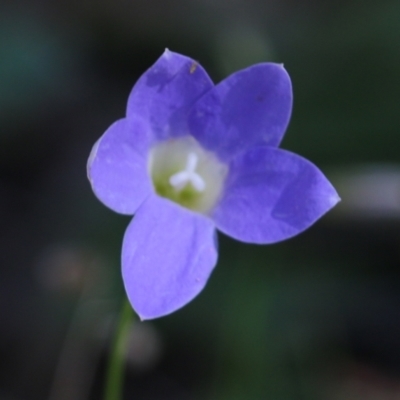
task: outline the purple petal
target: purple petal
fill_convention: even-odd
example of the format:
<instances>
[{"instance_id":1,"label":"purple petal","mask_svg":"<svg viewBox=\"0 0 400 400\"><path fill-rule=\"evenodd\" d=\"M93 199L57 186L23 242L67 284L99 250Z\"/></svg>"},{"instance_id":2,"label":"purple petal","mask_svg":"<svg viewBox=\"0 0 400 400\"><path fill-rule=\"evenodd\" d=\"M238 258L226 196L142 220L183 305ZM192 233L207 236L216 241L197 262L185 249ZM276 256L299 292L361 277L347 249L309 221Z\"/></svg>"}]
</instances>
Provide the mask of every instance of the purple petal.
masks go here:
<instances>
[{"instance_id":1,"label":"purple petal","mask_svg":"<svg viewBox=\"0 0 400 400\"><path fill-rule=\"evenodd\" d=\"M265 146L259 146L241 155L231 163L230 170L223 197L213 213L213 217L218 229L230 236L241 241L261 244L274 243L291 237L306 229L331 208L340 200L338 194L330 183L318 168L310 162L299 156L286 151Z\"/></svg>"},{"instance_id":2,"label":"purple petal","mask_svg":"<svg viewBox=\"0 0 400 400\"><path fill-rule=\"evenodd\" d=\"M134 87L129 97L127 109L127 117L138 116L149 121L151 127L155 137L159 140L164 140L170 137L178 137L188 134L187 119L188 110L198 98L213 87L213 83L203 68L195 61L188 57L166 50L153 66L143 74Z\"/></svg>"},{"instance_id":3,"label":"purple petal","mask_svg":"<svg viewBox=\"0 0 400 400\"><path fill-rule=\"evenodd\" d=\"M129 300L141 319L150 319L166 315L180 308L192 300L204 287L217 261L215 226L210 219L185 209L180 206L155 195L149 198L139 209L134 219L128 227L124 238L122 254L122 270L124 283Z\"/></svg>"},{"instance_id":4,"label":"purple petal","mask_svg":"<svg viewBox=\"0 0 400 400\"><path fill-rule=\"evenodd\" d=\"M95 144L90 155L87 166L89 179L94 192L100 201L113 210L123 214L133 214L141 204L153 191L147 168L147 158L149 141L148 134L148 128L141 120L129 120L123 119L114 123Z\"/></svg>"},{"instance_id":5,"label":"purple petal","mask_svg":"<svg viewBox=\"0 0 400 400\"><path fill-rule=\"evenodd\" d=\"M235 156L238 152L247 149L260 142L277 148L283 136L290 118L292 103L292 91L290 79L282 65L270 63L265 63L253 66L233 74L217 85L196 103L189 116L189 126L191 134L206 148L217 153L222 160L227 160Z\"/></svg>"}]
</instances>

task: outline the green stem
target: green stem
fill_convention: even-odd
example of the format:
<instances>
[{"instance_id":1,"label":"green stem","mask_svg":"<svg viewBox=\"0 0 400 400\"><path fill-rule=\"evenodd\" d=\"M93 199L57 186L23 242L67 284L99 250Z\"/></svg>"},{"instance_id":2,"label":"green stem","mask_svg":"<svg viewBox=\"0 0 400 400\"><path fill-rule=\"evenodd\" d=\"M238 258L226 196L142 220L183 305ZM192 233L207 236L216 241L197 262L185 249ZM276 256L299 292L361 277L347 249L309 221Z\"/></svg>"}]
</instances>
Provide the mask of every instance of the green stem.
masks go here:
<instances>
[{"instance_id":1,"label":"green stem","mask_svg":"<svg viewBox=\"0 0 400 400\"><path fill-rule=\"evenodd\" d=\"M107 370L104 396L104 400L122 400L124 370L125 354L128 342L129 334L134 315L132 308L127 299L124 302L115 334L112 345L111 353Z\"/></svg>"}]
</instances>

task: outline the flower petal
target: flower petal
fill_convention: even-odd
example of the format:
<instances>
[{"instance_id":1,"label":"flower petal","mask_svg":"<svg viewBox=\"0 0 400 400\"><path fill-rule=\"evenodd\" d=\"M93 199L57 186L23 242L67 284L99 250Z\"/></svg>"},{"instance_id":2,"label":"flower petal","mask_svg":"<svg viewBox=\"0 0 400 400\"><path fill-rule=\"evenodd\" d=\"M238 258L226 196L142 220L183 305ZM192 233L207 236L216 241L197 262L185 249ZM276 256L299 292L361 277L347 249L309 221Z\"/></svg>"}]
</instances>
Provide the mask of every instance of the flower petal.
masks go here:
<instances>
[{"instance_id":1,"label":"flower petal","mask_svg":"<svg viewBox=\"0 0 400 400\"><path fill-rule=\"evenodd\" d=\"M212 216L218 229L230 236L241 241L261 244L274 243L291 237L306 229L331 208L340 200L338 194L330 183L318 168L310 162L299 156L286 151L265 146L261 146L250 150L232 161L223 197L214 211Z\"/></svg>"},{"instance_id":2,"label":"flower petal","mask_svg":"<svg viewBox=\"0 0 400 400\"><path fill-rule=\"evenodd\" d=\"M260 142L277 148L283 136L290 118L292 103L292 91L290 78L282 65L271 63L263 63L248 68L233 74L217 85L200 99L194 106L189 116L189 126L191 134L206 148L217 153L222 160L228 160L243 150L247 149Z\"/></svg>"},{"instance_id":3,"label":"flower petal","mask_svg":"<svg viewBox=\"0 0 400 400\"><path fill-rule=\"evenodd\" d=\"M213 83L203 68L191 58L166 50L153 66L143 74L133 88L128 101L127 112L127 118L138 115L149 121L155 136L158 140L164 140L170 137L178 137L188 134L187 121L187 114L189 109L198 98L213 87Z\"/></svg>"},{"instance_id":4,"label":"flower petal","mask_svg":"<svg viewBox=\"0 0 400 400\"><path fill-rule=\"evenodd\" d=\"M156 318L173 312L191 301L203 288L216 263L217 259L215 228L213 222L200 214L196 214L154 194L139 209L134 219L128 227L124 237L122 256L122 270L124 283L128 297L133 307L142 320Z\"/></svg>"},{"instance_id":5,"label":"flower petal","mask_svg":"<svg viewBox=\"0 0 400 400\"><path fill-rule=\"evenodd\" d=\"M114 123L95 144L90 155L87 166L88 176L94 192L100 201L113 210L123 214L133 214L140 205L153 190L147 169L147 158L149 142L148 133L148 128L141 120L129 120L123 119Z\"/></svg>"}]
</instances>

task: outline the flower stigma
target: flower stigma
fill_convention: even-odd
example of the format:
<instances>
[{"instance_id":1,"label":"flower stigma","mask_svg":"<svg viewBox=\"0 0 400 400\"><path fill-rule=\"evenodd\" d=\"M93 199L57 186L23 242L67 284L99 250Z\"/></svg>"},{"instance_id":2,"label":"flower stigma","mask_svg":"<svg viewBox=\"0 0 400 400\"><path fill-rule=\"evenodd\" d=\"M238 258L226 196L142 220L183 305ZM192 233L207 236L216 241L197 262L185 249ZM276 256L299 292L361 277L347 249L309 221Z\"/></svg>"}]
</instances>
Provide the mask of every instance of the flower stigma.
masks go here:
<instances>
[{"instance_id":1,"label":"flower stigma","mask_svg":"<svg viewBox=\"0 0 400 400\"><path fill-rule=\"evenodd\" d=\"M199 174L195 172L198 161L198 157L195 152L190 152L187 158L187 162L185 170L179 172L171 176L169 179L170 184L177 190L180 191L190 182L193 187L199 192L203 192L206 185L203 178Z\"/></svg>"},{"instance_id":2,"label":"flower stigma","mask_svg":"<svg viewBox=\"0 0 400 400\"><path fill-rule=\"evenodd\" d=\"M220 197L227 172L227 166L219 161L211 152L205 150L191 137L183 137L185 138L172 139L165 142L159 143L153 148L150 154L149 165L149 170L155 191L159 195L169 199L187 208L204 214L212 209Z\"/></svg>"}]
</instances>

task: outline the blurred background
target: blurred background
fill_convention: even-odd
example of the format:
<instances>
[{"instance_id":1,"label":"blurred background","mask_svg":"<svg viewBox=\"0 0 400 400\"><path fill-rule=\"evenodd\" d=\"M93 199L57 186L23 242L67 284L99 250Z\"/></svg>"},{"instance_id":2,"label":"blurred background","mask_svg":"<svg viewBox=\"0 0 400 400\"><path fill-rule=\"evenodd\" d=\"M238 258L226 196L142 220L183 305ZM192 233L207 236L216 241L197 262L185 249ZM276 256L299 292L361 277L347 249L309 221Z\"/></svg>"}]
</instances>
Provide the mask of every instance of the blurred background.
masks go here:
<instances>
[{"instance_id":1,"label":"blurred background","mask_svg":"<svg viewBox=\"0 0 400 400\"><path fill-rule=\"evenodd\" d=\"M86 161L92 145L111 123L124 115L128 94L137 79L167 48L190 56L201 63L216 82L236 70L261 61L283 62L293 81L295 101L292 120L282 146L309 159L320 166L339 191L343 202L303 235L273 246L244 245L220 235L220 261L204 292L184 309L159 320L135 324L130 335L126 376L125 398L139 400L196 399L219 400L373 400L400 399L400 2L396 0L303 0L83 0L0 0L0 292L0 400L100 400L111 337L123 296L119 259L123 233L131 218L114 214L97 201L86 178Z\"/></svg>"}]
</instances>

